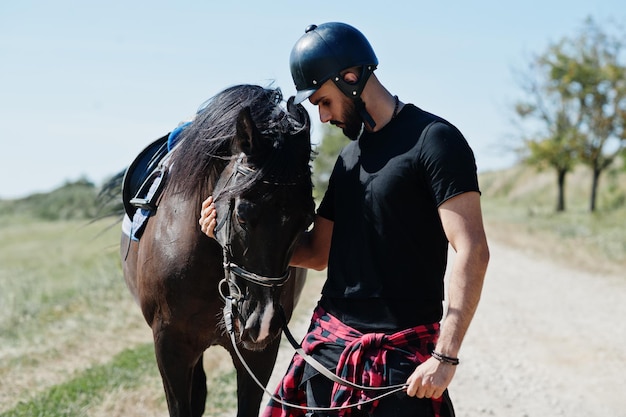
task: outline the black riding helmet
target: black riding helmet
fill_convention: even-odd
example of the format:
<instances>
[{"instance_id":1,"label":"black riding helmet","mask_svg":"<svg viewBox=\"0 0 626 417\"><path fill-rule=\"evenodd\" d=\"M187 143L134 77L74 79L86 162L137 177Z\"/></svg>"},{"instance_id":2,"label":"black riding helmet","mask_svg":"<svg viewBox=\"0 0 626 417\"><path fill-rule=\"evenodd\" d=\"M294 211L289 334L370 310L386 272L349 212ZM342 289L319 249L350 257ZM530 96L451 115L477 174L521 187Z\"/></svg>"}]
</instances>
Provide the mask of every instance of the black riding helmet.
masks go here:
<instances>
[{"instance_id":1,"label":"black riding helmet","mask_svg":"<svg viewBox=\"0 0 626 417\"><path fill-rule=\"evenodd\" d=\"M360 100L360 95L369 77L378 65L378 60L370 44L363 34L352 26L343 23L331 22L318 25L310 25L305 29L305 33L296 43L291 52L290 59L291 72L297 91L295 102L300 103L312 95L327 80L332 79L342 92L348 97ZM361 67L361 73L358 82L354 84L346 83L340 75L340 72L351 67Z\"/></svg>"}]
</instances>

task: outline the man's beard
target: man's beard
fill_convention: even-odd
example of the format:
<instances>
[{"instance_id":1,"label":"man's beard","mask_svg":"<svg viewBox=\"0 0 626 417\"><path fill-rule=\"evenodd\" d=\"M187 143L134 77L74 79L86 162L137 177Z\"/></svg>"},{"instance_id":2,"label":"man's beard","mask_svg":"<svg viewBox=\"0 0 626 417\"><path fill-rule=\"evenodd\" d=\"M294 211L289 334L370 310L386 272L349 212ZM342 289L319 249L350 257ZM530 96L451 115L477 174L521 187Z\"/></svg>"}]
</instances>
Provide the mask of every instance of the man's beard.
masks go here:
<instances>
[{"instance_id":1,"label":"man's beard","mask_svg":"<svg viewBox=\"0 0 626 417\"><path fill-rule=\"evenodd\" d=\"M343 119L341 123L343 125L342 130L345 136L354 141L358 139L362 133L363 127L363 122L361 117L359 113L353 100L347 99L346 102L345 110L343 115ZM337 125L338 121L334 121L330 123Z\"/></svg>"}]
</instances>

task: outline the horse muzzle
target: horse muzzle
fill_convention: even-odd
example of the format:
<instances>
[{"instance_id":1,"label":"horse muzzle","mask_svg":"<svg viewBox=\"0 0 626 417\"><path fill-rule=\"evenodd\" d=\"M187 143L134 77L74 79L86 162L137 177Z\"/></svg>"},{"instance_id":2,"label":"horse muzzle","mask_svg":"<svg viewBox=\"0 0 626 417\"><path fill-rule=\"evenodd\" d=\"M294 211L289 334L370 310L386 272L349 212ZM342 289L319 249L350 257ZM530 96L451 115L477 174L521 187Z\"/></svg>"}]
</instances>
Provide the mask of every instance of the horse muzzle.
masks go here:
<instances>
[{"instance_id":1,"label":"horse muzzle","mask_svg":"<svg viewBox=\"0 0 626 417\"><path fill-rule=\"evenodd\" d=\"M249 350L263 350L280 332L280 327L276 318L277 312L273 298L277 293L274 288L257 288L257 296L251 297L249 291L244 295L241 289L233 282L228 282L225 278L219 285L220 293L225 302L223 315L227 332L235 337Z\"/></svg>"}]
</instances>

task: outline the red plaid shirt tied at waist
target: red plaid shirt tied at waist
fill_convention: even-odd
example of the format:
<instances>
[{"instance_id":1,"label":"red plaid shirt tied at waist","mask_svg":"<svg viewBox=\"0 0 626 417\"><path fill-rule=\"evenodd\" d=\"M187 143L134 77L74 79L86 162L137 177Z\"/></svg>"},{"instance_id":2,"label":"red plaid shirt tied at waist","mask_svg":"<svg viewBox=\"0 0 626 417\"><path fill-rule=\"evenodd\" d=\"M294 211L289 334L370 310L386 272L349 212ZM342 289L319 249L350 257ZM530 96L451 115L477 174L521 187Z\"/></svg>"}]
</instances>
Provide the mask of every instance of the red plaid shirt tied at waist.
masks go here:
<instances>
[{"instance_id":1,"label":"red plaid shirt tied at waist","mask_svg":"<svg viewBox=\"0 0 626 417\"><path fill-rule=\"evenodd\" d=\"M319 346L326 343L340 345L345 347L337 365L336 373L339 377L360 385L379 387L389 385L386 377L387 351L399 351L417 366L429 358L439 333L439 323L418 326L389 335L378 333L363 334L341 322L318 306L314 312L311 323L311 329L302 342L302 348L309 355ZM287 402L307 407L305 387L301 386L306 362L297 352L292 359L287 371L276 390L275 396ZM368 400L376 396L376 392L361 391L335 383L332 394L331 408L352 405L360 401ZM305 411L283 405L271 399L261 417L294 417L304 415ZM439 417L442 400L441 396L439 399L432 399L435 417ZM338 416L349 416L352 409L348 408L339 411ZM360 407L370 407L369 411L373 410L378 401Z\"/></svg>"}]
</instances>

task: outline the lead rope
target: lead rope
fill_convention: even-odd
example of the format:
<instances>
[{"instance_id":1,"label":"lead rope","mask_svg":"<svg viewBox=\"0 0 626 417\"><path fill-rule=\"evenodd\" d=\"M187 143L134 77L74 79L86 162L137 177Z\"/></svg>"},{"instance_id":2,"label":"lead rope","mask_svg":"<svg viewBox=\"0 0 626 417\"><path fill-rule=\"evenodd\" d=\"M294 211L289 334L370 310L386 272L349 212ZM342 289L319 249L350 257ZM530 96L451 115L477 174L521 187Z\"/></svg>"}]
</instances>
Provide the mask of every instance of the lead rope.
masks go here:
<instances>
[{"instance_id":1,"label":"lead rope","mask_svg":"<svg viewBox=\"0 0 626 417\"><path fill-rule=\"evenodd\" d=\"M382 387L375 387L359 385L338 376L328 369L313 357L305 352L301 345L297 343L288 327L286 317L282 308L282 306L279 306L279 312L280 312L283 324L283 332L294 349L307 363L327 378L336 383L342 385L358 390L379 391L394 390L398 391L407 387L407 384L401 384Z\"/></svg>"},{"instance_id":2,"label":"lead rope","mask_svg":"<svg viewBox=\"0 0 626 417\"><path fill-rule=\"evenodd\" d=\"M276 396L265 387L258 379L248 365L240 352L236 341L233 323L232 303L233 301L232 297L226 297L223 311L226 328L230 336L231 343L240 361L250 376L259 387L275 401L288 407L303 410L316 412L337 411L356 407L373 402L406 389L407 385L405 384L383 387L371 387L359 385L346 380L335 375L309 355L305 353L301 346L297 344L286 324L286 319L282 307L280 309L283 320L283 328L288 339L298 354L312 366L330 379L337 383L351 387L360 390L387 390L386 392L377 396L351 405L335 407L313 407L303 406L287 402Z\"/></svg>"}]
</instances>

